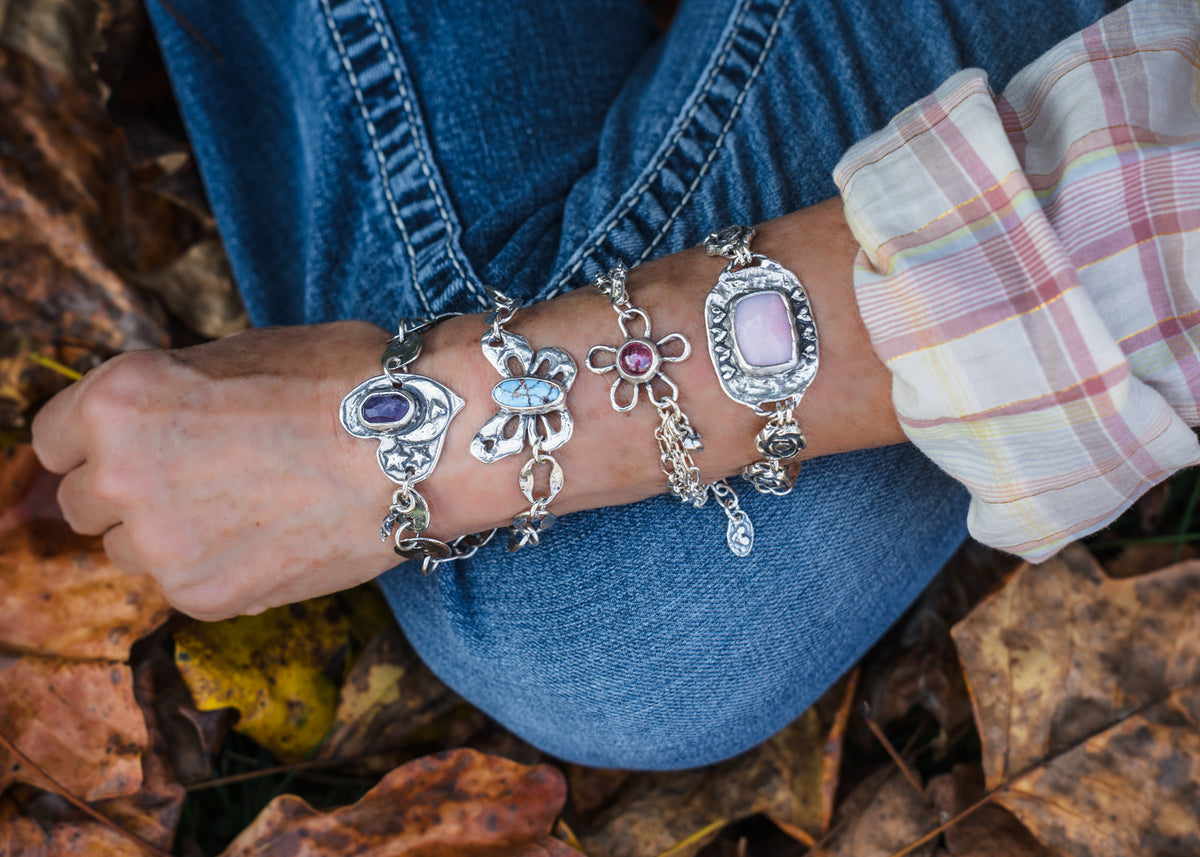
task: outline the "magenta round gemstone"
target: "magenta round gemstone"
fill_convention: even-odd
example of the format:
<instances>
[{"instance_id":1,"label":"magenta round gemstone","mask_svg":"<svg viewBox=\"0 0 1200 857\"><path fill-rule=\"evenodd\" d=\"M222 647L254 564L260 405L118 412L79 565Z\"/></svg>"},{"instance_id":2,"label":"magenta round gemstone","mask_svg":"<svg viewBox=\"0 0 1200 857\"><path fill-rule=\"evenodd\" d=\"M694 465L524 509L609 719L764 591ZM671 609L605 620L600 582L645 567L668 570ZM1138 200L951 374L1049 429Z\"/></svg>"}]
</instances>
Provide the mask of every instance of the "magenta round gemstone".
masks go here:
<instances>
[{"instance_id":1,"label":"magenta round gemstone","mask_svg":"<svg viewBox=\"0 0 1200 857\"><path fill-rule=\"evenodd\" d=\"M620 368L626 375L637 378L643 377L649 373L654 362L654 354L650 346L640 341L628 341L620 349L617 356L617 361Z\"/></svg>"}]
</instances>

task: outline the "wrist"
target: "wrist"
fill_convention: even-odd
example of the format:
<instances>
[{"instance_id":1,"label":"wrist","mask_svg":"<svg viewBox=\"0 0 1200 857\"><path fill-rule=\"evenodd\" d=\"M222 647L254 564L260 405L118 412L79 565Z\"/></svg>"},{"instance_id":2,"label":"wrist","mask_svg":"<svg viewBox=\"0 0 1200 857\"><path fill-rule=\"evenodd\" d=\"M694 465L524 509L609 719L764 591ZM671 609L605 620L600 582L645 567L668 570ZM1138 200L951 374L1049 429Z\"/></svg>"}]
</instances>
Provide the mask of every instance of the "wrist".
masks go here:
<instances>
[{"instance_id":1,"label":"wrist","mask_svg":"<svg viewBox=\"0 0 1200 857\"><path fill-rule=\"evenodd\" d=\"M903 441L890 401L890 375L873 352L853 299L852 266L858 248L843 219L840 204L834 200L759 226L753 249L795 272L807 289L821 337L820 368L796 412L810 443L801 458ZM648 402L619 414L609 405L613 373L599 375L587 370L584 359L594 344L619 345L621 334L610 301L589 287L520 309L505 327L539 349L554 345L570 353L579 369L566 403L575 423L571 440L552 453L564 472L564 487L550 507L557 514L636 501L668 490L655 437L660 418ZM447 319L423 334L424 348L412 370L445 383L467 402L448 427L441 462L418 488L431 509L430 536L445 539L507 525L530 505L518 487L518 474L530 455L528 449L486 465L469 454L472 437L498 410L491 391L500 378L481 352L480 340L488 326L482 313ZM705 482L727 477L759 458L754 440L765 419L725 396L708 355L703 303L727 262L694 248L633 268L627 279L632 302L650 316L655 341L670 333L681 333L691 342L691 358L665 366L679 390L679 404L701 435L705 447L693 454ZM388 485L372 460L376 480Z\"/></svg>"}]
</instances>

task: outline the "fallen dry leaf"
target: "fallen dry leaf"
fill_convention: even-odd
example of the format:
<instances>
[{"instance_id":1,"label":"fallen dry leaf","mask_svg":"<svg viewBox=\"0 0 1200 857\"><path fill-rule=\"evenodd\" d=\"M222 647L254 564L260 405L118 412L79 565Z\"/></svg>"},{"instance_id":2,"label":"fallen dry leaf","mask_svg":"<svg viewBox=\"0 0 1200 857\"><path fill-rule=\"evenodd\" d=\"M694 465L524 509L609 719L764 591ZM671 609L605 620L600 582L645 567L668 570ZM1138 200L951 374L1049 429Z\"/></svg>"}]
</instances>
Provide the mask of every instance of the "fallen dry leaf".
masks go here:
<instances>
[{"instance_id":1,"label":"fallen dry leaf","mask_svg":"<svg viewBox=\"0 0 1200 857\"><path fill-rule=\"evenodd\" d=\"M1200 763L1200 741L1195 734L1200 662L1200 562L1186 562L1147 575L1111 580L1084 549L1076 547L1039 566L1023 566L1005 588L953 629L972 692L989 789L1013 781L997 798L1044 842L1066 853L1100 855L1200 853L1200 797L1194 788L1196 766Z\"/></svg>"},{"instance_id":2,"label":"fallen dry leaf","mask_svg":"<svg viewBox=\"0 0 1200 857\"><path fill-rule=\"evenodd\" d=\"M171 767L179 781L186 786L211 778L215 757L237 715L231 708L212 712L196 711L190 692L179 673L171 656L157 640L146 648L145 659L153 675L155 716L164 737Z\"/></svg>"},{"instance_id":3,"label":"fallen dry leaf","mask_svg":"<svg viewBox=\"0 0 1200 857\"><path fill-rule=\"evenodd\" d=\"M92 60L105 43L102 32L107 12L104 4L90 0L6 0L0 7L0 45L19 52L41 65L74 82L82 90L99 94L99 83L94 72Z\"/></svg>"},{"instance_id":4,"label":"fallen dry leaf","mask_svg":"<svg viewBox=\"0 0 1200 857\"><path fill-rule=\"evenodd\" d=\"M316 757L320 759L358 757L391 753L404 747L409 737L455 706L462 704L462 700L441 682L420 660L397 626L390 624L367 645L340 689L333 723Z\"/></svg>"},{"instance_id":5,"label":"fallen dry leaf","mask_svg":"<svg viewBox=\"0 0 1200 857\"><path fill-rule=\"evenodd\" d=\"M357 590L268 610L253 616L241 616L214 623L188 622L175 630L176 663L200 712L235 707L241 714L234 729L258 742L283 762L299 761L315 751L334 722L339 685L346 669L349 652L359 650L358 641L380 630L386 620L381 613L373 626L355 603L370 598Z\"/></svg>"},{"instance_id":6,"label":"fallen dry leaf","mask_svg":"<svg viewBox=\"0 0 1200 857\"><path fill-rule=\"evenodd\" d=\"M862 695L875 721L884 727L906 715L915 706L921 706L933 716L946 733L970 721L971 714L970 701L949 629L1016 568L1017 559L969 541L951 559L914 603L864 660ZM857 738L866 742L868 736L860 734Z\"/></svg>"},{"instance_id":7,"label":"fallen dry leaf","mask_svg":"<svg viewBox=\"0 0 1200 857\"><path fill-rule=\"evenodd\" d=\"M839 766L845 718L824 719L815 705L785 729L757 747L729 761L696 770L631 775L609 807L590 822L587 830L577 832L590 857L651 857L670 850L672 857L695 855L729 824L762 813L802 840L812 843L826 822L826 768ZM839 709L849 697L845 681L840 683L828 693Z\"/></svg>"},{"instance_id":8,"label":"fallen dry leaf","mask_svg":"<svg viewBox=\"0 0 1200 857\"><path fill-rule=\"evenodd\" d=\"M1182 857L1200 854L1200 798L1196 785L1200 777L1200 686L1177 690L1167 700L1132 715L1020 777L998 795L997 800L1013 811L1042 841L1073 857Z\"/></svg>"},{"instance_id":9,"label":"fallen dry leaf","mask_svg":"<svg viewBox=\"0 0 1200 857\"><path fill-rule=\"evenodd\" d=\"M25 655L0 654L0 730L23 752L73 794L89 802L134 793L142 784L141 757L149 741L145 720L133 695L131 670L124 665L102 662L79 662ZM14 781L44 786L39 774L28 769L0 747L0 793Z\"/></svg>"},{"instance_id":10,"label":"fallen dry leaf","mask_svg":"<svg viewBox=\"0 0 1200 857\"><path fill-rule=\"evenodd\" d=\"M950 857L1057 857L1056 853L1044 845L1007 809L993 803L985 803L943 832L945 852ZM985 794L983 769L977 765L958 765L952 772L932 778L926 786L926 791L936 810L939 823L945 823L976 804Z\"/></svg>"},{"instance_id":11,"label":"fallen dry leaf","mask_svg":"<svg viewBox=\"0 0 1200 857\"><path fill-rule=\"evenodd\" d=\"M223 857L272 857L283 853L293 857L338 857L350 853L384 857L502 857L513 854L554 857L578 854L548 835L565 799L565 782L559 770L547 765L530 767L470 750L458 750L418 759L392 771L356 804L323 814L290 794L275 799L225 851Z\"/></svg>"},{"instance_id":12,"label":"fallen dry leaf","mask_svg":"<svg viewBox=\"0 0 1200 857\"><path fill-rule=\"evenodd\" d=\"M935 815L923 796L897 767L889 767L865 779L855 787L845 801L831 836L811 851L809 857L888 857L913 843L937 826ZM908 852L909 857L930 857L936 845L936 839Z\"/></svg>"},{"instance_id":13,"label":"fallen dry leaf","mask_svg":"<svg viewBox=\"0 0 1200 857\"><path fill-rule=\"evenodd\" d=\"M0 855L19 855L29 857L144 857L148 851L136 840L88 816L58 794L23 788L11 790L0 802ZM93 803L91 807L128 833L165 851L171 847L184 799L184 791L172 774L166 759L166 742L158 728L154 710L154 692L149 664L140 666L135 677L136 694L151 736L151 745L142 762L142 786L134 794Z\"/></svg>"},{"instance_id":14,"label":"fallen dry leaf","mask_svg":"<svg viewBox=\"0 0 1200 857\"><path fill-rule=\"evenodd\" d=\"M1111 581L1084 548L1074 547L1042 565L1022 565L1007 586L952 630L970 685L983 748L982 760L990 788L1099 732L1141 708L1166 699L1174 689L1200 683L1200 563L1186 562L1151 574Z\"/></svg>"},{"instance_id":15,"label":"fallen dry leaf","mask_svg":"<svg viewBox=\"0 0 1200 857\"><path fill-rule=\"evenodd\" d=\"M157 583L151 577L126 575L109 561L98 538L77 536L63 522L34 522L0 535L0 620L0 650L6 647L48 656L126 661L133 643L164 623L171 610Z\"/></svg>"},{"instance_id":16,"label":"fallen dry leaf","mask_svg":"<svg viewBox=\"0 0 1200 857\"><path fill-rule=\"evenodd\" d=\"M6 155L0 161L0 316L5 319L9 333L26 344L26 350L0 358L0 378L10 379L0 413L6 428L24 428L29 407L66 384L64 378L28 362L27 349L37 350L83 372L100 359L130 348L163 347L168 343L164 313L127 284L131 273L163 267L185 249L170 227L180 210L164 198L140 192L129 179L120 132L110 123L97 97L21 55L0 48L0 143Z\"/></svg>"},{"instance_id":17,"label":"fallen dry leaf","mask_svg":"<svg viewBox=\"0 0 1200 857\"><path fill-rule=\"evenodd\" d=\"M140 275L137 284L160 297L169 311L189 328L203 338L216 339L249 327L249 319L232 277L232 271L222 245L216 238L196 242L177 259L161 269Z\"/></svg>"},{"instance_id":18,"label":"fallen dry leaf","mask_svg":"<svg viewBox=\"0 0 1200 857\"><path fill-rule=\"evenodd\" d=\"M1109 577L1116 578L1133 577L1162 569L1179 561L1197 558L1196 546L1190 542L1179 545L1172 543L1142 543L1129 545L1123 548L1114 556L1101 562Z\"/></svg>"}]
</instances>

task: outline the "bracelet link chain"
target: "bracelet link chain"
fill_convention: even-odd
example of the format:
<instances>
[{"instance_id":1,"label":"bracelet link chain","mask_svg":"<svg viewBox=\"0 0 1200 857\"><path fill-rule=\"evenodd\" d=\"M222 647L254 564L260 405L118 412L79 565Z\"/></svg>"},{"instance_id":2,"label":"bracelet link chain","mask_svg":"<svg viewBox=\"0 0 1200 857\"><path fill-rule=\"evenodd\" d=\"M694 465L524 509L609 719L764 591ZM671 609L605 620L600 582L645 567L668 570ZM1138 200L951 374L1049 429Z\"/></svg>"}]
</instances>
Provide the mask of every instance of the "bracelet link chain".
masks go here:
<instances>
[{"instance_id":1,"label":"bracelet link chain","mask_svg":"<svg viewBox=\"0 0 1200 857\"><path fill-rule=\"evenodd\" d=\"M780 496L786 495L793 489L800 465L795 459L808 443L794 413L817 369L817 334L808 297L796 276L773 260L751 253L750 243L756 235L754 227L735 225L711 232L703 242L707 254L731 260L705 303L710 356L725 394L768 419L756 437L756 448L762 459L743 468L742 475L758 492ZM791 357L779 364L765 366L748 357L750 344L738 342L737 315L743 300L763 298L791 333Z\"/></svg>"},{"instance_id":2,"label":"bracelet link chain","mask_svg":"<svg viewBox=\"0 0 1200 857\"><path fill-rule=\"evenodd\" d=\"M619 263L608 271L598 274L593 281L594 288L608 299L617 315L624 342L618 346L596 345L589 351L586 363L596 375L614 371L616 376L610 391L610 401L615 411L626 412L635 406L642 388L658 413L659 425L653 432L659 449L659 462L672 494L684 503L699 509L706 504L711 490L727 517L726 541L731 551L738 556L746 556L753 547L754 532L748 516L739 506L736 493L725 480L706 484L691 453L704 449L701 437L678 403L679 388L662 369L662 363L683 361L691 355L690 341L682 333L672 333L658 341L652 340L650 319L645 310L632 304L627 287L627 269ZM632 388L629 399L622 404L617 392L624 383ZM681 353L669 355L662 350L671 343L678 344ZM644 329L640 336L630 330L639 321ZM611 362L601 362L601 356L611 356Z\"/></svg>"}]
</instances>

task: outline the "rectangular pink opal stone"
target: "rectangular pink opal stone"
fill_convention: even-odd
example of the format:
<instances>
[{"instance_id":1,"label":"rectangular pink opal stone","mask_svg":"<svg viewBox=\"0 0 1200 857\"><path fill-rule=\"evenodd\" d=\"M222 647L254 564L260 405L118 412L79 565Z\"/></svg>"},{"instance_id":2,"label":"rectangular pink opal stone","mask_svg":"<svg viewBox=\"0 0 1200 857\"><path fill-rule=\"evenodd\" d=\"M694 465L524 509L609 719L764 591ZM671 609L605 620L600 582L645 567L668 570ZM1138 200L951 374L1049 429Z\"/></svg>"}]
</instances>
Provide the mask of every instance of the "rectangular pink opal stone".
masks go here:
<instances>
[{"instance_id":1,"label":"rectangular pink opal stone","mask_svg":"<svg viewBox=\"0 0 1200 857\"><path fill-rule=\"evenodd\" d=\"M794 358L794 323L788 302L783 294L776 291L764 291L748 295L738 300L734 308L734 331L737 350L746 364L756 367L769 367L791 363Z\"/></svg>"}]
</instances>

